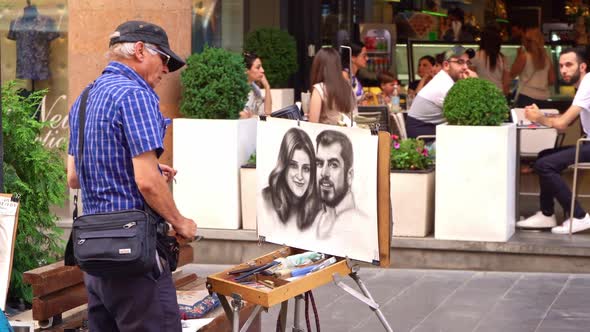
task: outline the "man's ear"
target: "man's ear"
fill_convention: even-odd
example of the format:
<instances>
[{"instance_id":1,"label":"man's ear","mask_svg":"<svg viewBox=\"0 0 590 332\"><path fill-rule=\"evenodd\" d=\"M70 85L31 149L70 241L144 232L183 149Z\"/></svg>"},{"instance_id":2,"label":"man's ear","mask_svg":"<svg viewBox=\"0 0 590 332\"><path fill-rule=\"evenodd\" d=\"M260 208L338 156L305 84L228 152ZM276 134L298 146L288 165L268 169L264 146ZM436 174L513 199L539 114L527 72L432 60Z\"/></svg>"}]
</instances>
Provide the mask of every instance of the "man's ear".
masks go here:
<instances>
[{"instance_id":1,"label":"man's ear","mask_svg":"<svg viewBox=\"0 0 590 332\"><path fill-rule=\"evenodd\" d=\"M584 62L580 64L580 71L584 71L582 72L587 73L587 63Z\"/></svg>"},{"instance_id":2,"label":"man's ear","mask_svg":"<svg viewBox=\"0 0 590 332\"><path fill-rule=\"evenodd\" d=\"M145 52L146 52L144 44L140 42L136 42L134 45L134 54L135 58L139 61L143 61L145 57Z\"/></svg>"},{"instance_id":3,"label":"man's ear","mask_svg":"<svg viewBox=\"0 0 590 332\"><path fill-rule=\"evenodd\" d=\"M352 167L348 170L347 177L347 179L349 187L353 186L352 185L352 182L354 174L354 171Z\"/></svg>"}]
</instances>

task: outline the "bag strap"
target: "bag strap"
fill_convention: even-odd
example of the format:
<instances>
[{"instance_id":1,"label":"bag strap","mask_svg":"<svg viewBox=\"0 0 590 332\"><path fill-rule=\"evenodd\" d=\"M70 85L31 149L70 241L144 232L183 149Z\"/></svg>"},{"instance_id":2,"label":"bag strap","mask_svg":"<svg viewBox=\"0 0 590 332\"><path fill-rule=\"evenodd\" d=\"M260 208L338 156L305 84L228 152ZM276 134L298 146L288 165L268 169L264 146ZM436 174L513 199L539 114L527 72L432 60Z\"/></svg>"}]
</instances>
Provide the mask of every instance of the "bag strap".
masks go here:
<instances>
[{"instance_id":1,"label":"bag strap","mask_svg":"<svg viewBox=\"0 0 590 332\"><path fill-rule=\"evenodd\" d=\"M84 91L81 97L79 109L79 117L78 140L78 153L77 158L79 162L79 166L80 171L79 178L81 177L83 162L84 134L86 106L89 92L93 85L94 84L90 84ZM77 263L73 251L73 231L69 235L68 241L66 245L64 257L64 264L67 266L73 266L77 265ZM78 198L79 190L76 190L76 194L74 196L74 206L72 214L73 218L72 217L73 222L77 219L78 215Z\"/></svg>"},{"instance_id":2,"label":"bag strap","mask_svg":"<svg viewBox=\"0 0 590 332\"><path fill-rule=\"evenodd\" d=\"M78 118L79 116L78 141L78 153L77 157L79 164L79 169L80 171L79 178L82 178L84 159L83 160L84 151L84 139L85 135L84 135L86 119L86 109L87 101L90 89L94 86L91 83L84 91L81 97L79 109L79 113ZM77 204L74 212L77 214ZM75 198L76 204L77 202L77 198Z\"/></svg>"}]
</instances>

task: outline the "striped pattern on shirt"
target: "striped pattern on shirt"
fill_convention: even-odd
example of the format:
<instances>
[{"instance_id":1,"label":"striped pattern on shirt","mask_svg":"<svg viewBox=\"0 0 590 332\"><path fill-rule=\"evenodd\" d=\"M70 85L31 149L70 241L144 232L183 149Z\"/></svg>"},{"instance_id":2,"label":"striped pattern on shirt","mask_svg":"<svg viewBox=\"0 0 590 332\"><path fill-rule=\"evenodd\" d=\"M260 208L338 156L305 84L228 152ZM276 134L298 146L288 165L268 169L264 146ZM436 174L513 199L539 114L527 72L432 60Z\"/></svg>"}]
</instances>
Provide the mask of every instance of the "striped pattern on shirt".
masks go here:
<instances>
[{"instance_id":1,"label":"striped pattern on shirt","mask_svg":"<svg viewBox=\"0 0 590 332\"><path fill-rule=\"evenodd\" d=\"M158 157L163 153L163 140L166 128L166 123L159 109L159 98L146 81L128 66L118 62L111 62L95 82L89 94L86 109L86 120L84 136L84 171L80 171L78 157L78 137L80 96L74 103L69 113L70 136L68 151L76 160L76 171L82 190L82 201L85 214L92 213L108 212L127 209L143 209L144 201L135 182L132 158L149 151L155 151Z\"/></svg>"}]
</instances>

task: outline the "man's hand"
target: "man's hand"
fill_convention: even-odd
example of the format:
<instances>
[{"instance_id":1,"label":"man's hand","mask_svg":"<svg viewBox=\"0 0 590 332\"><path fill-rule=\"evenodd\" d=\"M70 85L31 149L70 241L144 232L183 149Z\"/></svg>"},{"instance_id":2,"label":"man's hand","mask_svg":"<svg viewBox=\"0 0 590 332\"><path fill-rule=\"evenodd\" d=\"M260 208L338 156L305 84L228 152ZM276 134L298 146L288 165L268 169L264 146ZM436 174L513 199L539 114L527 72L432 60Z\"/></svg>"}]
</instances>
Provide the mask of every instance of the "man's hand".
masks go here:
<instances>
[{"instance_id":1,"label":"man's hand","mask_svg":"<svg viewBox=\"0 0 590 332\"><path fill-rule=\"evenodd\" d=\"M162 172L162 175L166 178L166 182L169 183L172 181L177 173L177 170L176 170L169 166L164 164L159 164L159 167Z\"/></svg>"},{"instance_id":2,"label":"man's hand","mask_svg":"<svg viewBox=\"0 0 590 332\"><path fill-rule=\"evenodd\" d=\"M531 104L533 105L526 106L525 109L525 118L526 118L531 121L536 123L540 122L540 120L544 115L540 111L536 104Z\"/></svg>"},{"instance_id":3,"label":"man's hand","mask_svg":"<svg viewBox=\"0 0 590 332\"><path fill-rule=\"evenodd\" d=\"M197 224L192 219L184 218L181 222L174 226L173 225L174 233L171 232L169 235L174 235L179 236L184 239L191 241L196 237L197 231Z\"/></svg>"},{"instance_id":4,"label":"man's hand","mask_svg":"<svg viewBox=\"0 0 590 332\"><path fill-rule=\"evenodd\" d=\"M461 73L461 79L470 78L477 78L478 76L476 72L467 68L464 72Z\"/></svg>"}]
</instances>

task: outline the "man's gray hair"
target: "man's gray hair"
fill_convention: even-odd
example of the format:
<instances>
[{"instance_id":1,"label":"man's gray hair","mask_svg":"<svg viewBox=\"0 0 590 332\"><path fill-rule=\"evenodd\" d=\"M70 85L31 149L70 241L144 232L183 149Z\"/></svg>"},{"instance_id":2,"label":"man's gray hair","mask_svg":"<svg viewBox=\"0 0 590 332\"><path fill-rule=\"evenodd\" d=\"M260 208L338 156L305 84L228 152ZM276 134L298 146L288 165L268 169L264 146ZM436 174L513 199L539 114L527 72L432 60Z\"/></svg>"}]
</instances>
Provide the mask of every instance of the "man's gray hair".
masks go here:
<instances>
[{"instance_id":1,"label":"man's gray hair","mask_svg":"<svg viewBox=\"0 0 590 332\"><path fill-rule=\"evenodd\" d=\"M121 59L129 59L133 56L134 52L134 47L137 42L126 42L122 43L117 43L112 45L106 55L108 59L112 60ZM157 52L149 48L157 48L157 46L147 43L143 44L149 47L144 48L151 54L156 56ZM108 38L112 38L120 32L116 32Z\"/></svg>"}]
</instances>

